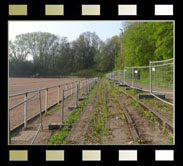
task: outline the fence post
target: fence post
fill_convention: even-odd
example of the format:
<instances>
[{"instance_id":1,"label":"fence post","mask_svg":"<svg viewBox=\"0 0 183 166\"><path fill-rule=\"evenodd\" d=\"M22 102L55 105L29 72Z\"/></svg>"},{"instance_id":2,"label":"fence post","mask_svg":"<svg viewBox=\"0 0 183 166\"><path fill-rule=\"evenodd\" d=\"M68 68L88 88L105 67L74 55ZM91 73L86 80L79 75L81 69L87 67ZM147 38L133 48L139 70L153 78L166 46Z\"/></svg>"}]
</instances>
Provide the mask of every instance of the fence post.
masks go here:
<instances>
[{"instance_id":1,"label":"fence post","mask_svg":"<svg viewBox=\"0 0 183 166\"><path fill-rule=\"evenodd\" d=\"M76 109L78 107L78 103L79 93L79 85L77 83L76 90L76 107L75 105Z\"/></svg>"},{"instance_id":2,"label":"fence post","mask_svg":"<svg viewBox=\"0 0 183 166\"><path fill-rule=\"evenodd\" d=\"M25 93L24 100L25 101L24 106L24 129L28 128L27 127L27 100L26 102L27 98L27 93Z\"/></svg>"},{"instance_id":3,"label":"fence post","mask_svg":"<svg viewBox=\"0 0 183 166\"><path fill-rule=\"evenodd\" d=\"M87 94L87 86L88 80L86 80L85 89L85 94Z\"/></svg>"},{"instance_id":4,"label":"fence post","mask_svg":"<svg viewBox=\"0 0 183 166\"><path fill-rule=\"evenodd\" d=\"M58 86L58 105L60 101L60 86Z\"/></svg>"},{"instance_id":5,"label":"fence post","mask_svg":"<svg viewBox=\"0 0 183 166\"><path fill-rule=\"evenodd\" d=\"M9 133L8 138L8 143L10 146L11 142L11 135L10 122L10 111L8 109L8 135ZM8 107L9 109L9 106Z\"/></svg>"},{"instance_id":6,"label":"fence post","mask_svg":"<svg viewBox=\"0 0 183 166\"><path fill-rule=\"evenodd\" d=\"M79 90L80 88L80 79L78 82Z\"/></svg>"},{"instance_id":7,"label":"fence post","mask_svg":"<svg viewBox=\"0 0 183 166\"><path fill-rule=\"evenodd\" d=\"M134 87L134 67L132 67L132 87Z\"/></svg>"},{"instance_id":8,"label":"fence post","mask_svg":"<svg viewBox=\"0 0 183 166\"><path fill-rule=\"evenodd\" d=\"M64 124L64 88L62 91L62 101L61 114L61 124Z\"/></svg>"},{"instance_id":9,"label":"fence post","mask_svg":"<svg viewBox=\"0 0 183 166\"><path fill-rule=\"evenodd\" d=\"M149 67L150 81L150 95L152 92L152 65L150 60L149 63Z\"/></svg>"},{"instance_id":10,"label":"fence post","mask_svg":"<svg viewBox=\"0 0 183 166\"><path fill-rule=\"evenodd\" d=\"M41 131L43 129L42 120L42 111L41 98L41 93L39 89L38 94L39 92L39 96L40 110L40 119Z\"/></svg>"},{"instance_id":11,"label":"fence post","mask_svg":"<svg viewBox=\"0 0 183 166\"><path fill-rule=\"evenodd\" d=\"M73 88L72 90L73 86L73 83L71 83L71 96L73 93Z\"/></svg>"},{"instance_id":12,"label":"fence post","mask_svg":"<svg viewBox=\"0 0 183 166\"><path fill-rule=\"evenodd\" d=\"M45 92L45 111L47 114L48 102L48 87Z\"/></svg>"},{"instance_id":13,"label":"fence post","mask_svg":"<svg viewBox=\"0 0 183 166\"><path fill-rule=\"evenodd\" d=\"M123 73L124 71L123 75L123 79L124 85L126 81L125 80L125 69L126 71L125 67L124 69Z\"/></svg>"}]
</instances>

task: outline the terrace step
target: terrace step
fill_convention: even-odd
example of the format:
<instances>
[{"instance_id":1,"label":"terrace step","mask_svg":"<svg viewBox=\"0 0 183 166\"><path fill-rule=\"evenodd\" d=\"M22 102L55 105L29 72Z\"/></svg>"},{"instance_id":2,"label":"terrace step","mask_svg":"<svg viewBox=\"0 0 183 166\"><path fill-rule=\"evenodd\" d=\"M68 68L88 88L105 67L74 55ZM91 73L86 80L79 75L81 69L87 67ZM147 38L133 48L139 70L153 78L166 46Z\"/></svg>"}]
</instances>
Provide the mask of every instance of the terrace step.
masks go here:
<instances>
[{"instance_id":1,"label":"terrace step","mask_svg":"<svg viewBox=\"0 0 183 166\"><path fill-rule=\"evenodd\" d=\"M139 100L142 99L146 98L150 99L155 98L153 95L149 94L139 94L138 98ZM155 95L158 97L162 99L165 99L165 95Z\"/></svg>"}]
</instances>

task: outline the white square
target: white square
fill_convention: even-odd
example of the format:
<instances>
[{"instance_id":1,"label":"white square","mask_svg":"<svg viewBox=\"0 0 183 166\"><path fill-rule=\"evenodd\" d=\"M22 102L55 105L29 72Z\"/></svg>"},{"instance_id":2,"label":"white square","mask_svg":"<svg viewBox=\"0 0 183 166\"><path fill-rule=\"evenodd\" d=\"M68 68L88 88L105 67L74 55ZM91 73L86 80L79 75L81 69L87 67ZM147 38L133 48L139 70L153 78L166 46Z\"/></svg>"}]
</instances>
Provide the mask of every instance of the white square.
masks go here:
<instances>
[{"instance_id":1,"label":"white square","mask_svg":"<svg viewBox=\"0 0 183 166\"><path fill-rule=\"evenodd\" d=\"M155 160L158 161L173 161L174 159L174 151L172 150L156 150L155 153Z\"/></svg>"},{"instance_id":2,"label":"white square","mask_svg":"<svg viewBox=\"0 0 183 166\"><path fill-rule=\"evenodd\" d=\"M137 150L119 150L119 161L137 161Z\"/></svg>"},{"instance_id":3,"label":"white square","mask_svg":"<svg viewBox=\"0 0 183 166\"><path fill-rule=\"evenodd\" d=\"M118 5L118 15L137 15L137 5Z\"/></svg>"},{"instance_id":4,"label":"white square","mask_svg":"<svg viewBox=\"0 0 183 166\"><path fill-rule=\"evenodd\" d=\"M155 15L173 15L173 5L155 5Z\"/></svg>"}]
</instances>

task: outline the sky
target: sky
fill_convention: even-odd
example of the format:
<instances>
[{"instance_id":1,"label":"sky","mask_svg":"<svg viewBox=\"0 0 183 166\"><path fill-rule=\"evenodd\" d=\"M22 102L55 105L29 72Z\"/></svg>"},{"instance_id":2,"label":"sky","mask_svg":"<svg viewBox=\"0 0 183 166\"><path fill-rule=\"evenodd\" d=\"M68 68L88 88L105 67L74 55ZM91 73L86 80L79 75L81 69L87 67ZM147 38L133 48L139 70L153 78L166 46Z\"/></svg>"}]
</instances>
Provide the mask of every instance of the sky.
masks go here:
<instances>
[{"instance_id":1,"label":"sky","mask_svg":"<svg viewBox=\"0 0 183 166\"><path fill-rule=\"evenodd\" d=\"M120 29L122 26L122 21L9 21L9 38L10 40L14 40L16 35L31 32L39 32L37 31L45 32L49 32L53 34L57 35L61 37L67 37L68 41L70 42L78 38L80 34L87 31L94 32L99 36L101 40L105 41L106 39L110 38L115 35L119 35L120 33Z\"/></svg>"}]
</instances>

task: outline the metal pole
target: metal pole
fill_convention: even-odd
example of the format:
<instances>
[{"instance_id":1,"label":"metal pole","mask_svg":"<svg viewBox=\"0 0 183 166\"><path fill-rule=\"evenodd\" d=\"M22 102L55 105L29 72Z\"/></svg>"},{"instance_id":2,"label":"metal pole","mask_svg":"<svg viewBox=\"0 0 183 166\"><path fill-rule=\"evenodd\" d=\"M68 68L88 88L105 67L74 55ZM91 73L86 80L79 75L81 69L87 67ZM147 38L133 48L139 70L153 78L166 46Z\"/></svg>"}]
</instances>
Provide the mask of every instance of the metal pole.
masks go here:
<instances>
[{"instance_id":1,"label":"metal pole","mask_svg":"<svg viewBox=\"0 0 183 166\"><path fill-rule=\"evenodd\" d=\"M39 89L39 93L38 91L39 95L39 99L40 105L40 121L41 131L43 129L42 120L42 111L41 98L41 93Z\"/></svg>"},{"instance_id":2,"label":"metal pole","mask_svg":"<svg viewBox=\"0 0 183 166\"><path fill-rule=\"evenodd\" d=\"M73 93L73 88L72 90L73 86L73 83L71 83L71 96Z\"/></svg>"},{"instance_id":3,"label":"metal pole","mask_svg":"<svg viewBox=\"0 0 183 166\"><path fill-rule=\"evenodd\" d=\"M78 103L79 93L79 85L77 83L76 90L76 109L78 107Z\"/></svg>"},{"instance_id":4,"label":"metal pole","mask_svg":"<svg viewBox=\"0 0 183 166\"><path fill-rule=\"evenodd\" d=\"M118 72L118 82L121 83L120 76L120 69Z\"/></svg>"},{"instance_id":5,"label":"metal pole","mask_svg":"<svg viewBox=\"0 0 183 166\"><path fill-rule=\"evenodd\" d=\"M60 86L58 86L58 105L60 101Z\"/></svg>"},{"instance_id":6,"label":"metal pole","mask_svg":"<svg viewBox=\"0 0 183 166\"><path fill-rule=\"evenodd\" d=\"M8 135L9 133L8 138L8 142L10 146L11 142L11 137L10 124L10 111L8 109L8 123L9 121L8 126ZM9 106L8 105L8 107L9 107Z\"/></svg>"},{"instance_id":7,"label":"metal pole","mask_svg":"<svg viewBox=\"0 0 183 166\"><path fill-rule=\"evenodd\" d=\"M134 67L132 67L132 87L134 87Z\"/></svg>"},{"instance_id":8,"label":"metal pole","mask_svg":"<svg viewBox=\"0 0 183 166\"><path fill-rule=\"evenodd\" d=\"M125 70L124 68L124 74L123 79L124 85L126 81L125 80Z\"/></svg>"},{"instance_id":9,"label":"metal pole","mask_svg":"<svg viewBox=\"0 0 183 166\"><path fill-rule=\"evenodd\" d=\"M150 60L149 62L149 66L150 78L150 95L152 92L152 65Z\"/></svg>"},{"instance_id":10,"label":"metal pole","mask_svg":"<svg viewBox=\"0 0 183 166\"><path fill-rule=\"evenodd\" d=\"M45 92L45 111L47 114L48 102L48 87Z\"/></svg>"},{"instance_id":11,"label":"metal pole","mask_svg":"<svg viewBox=\"0 0 183 166\"><path fill-rule=\"evenodd\" d=\"M63 88L62 95L62 101L61 114L61 124L64 124L64 90Z\"/></svg>"},{"instance_id":12,"label":"metal pole","mask_svg":"<svg viewBox=\"0 0 183 166\"><path fill-rule=\"evenodd\" d=\"M24 129L28 128L27 127L27 93L25 93L24 100L25 101L24 106Z\"/></svg>"}]
</instances>

